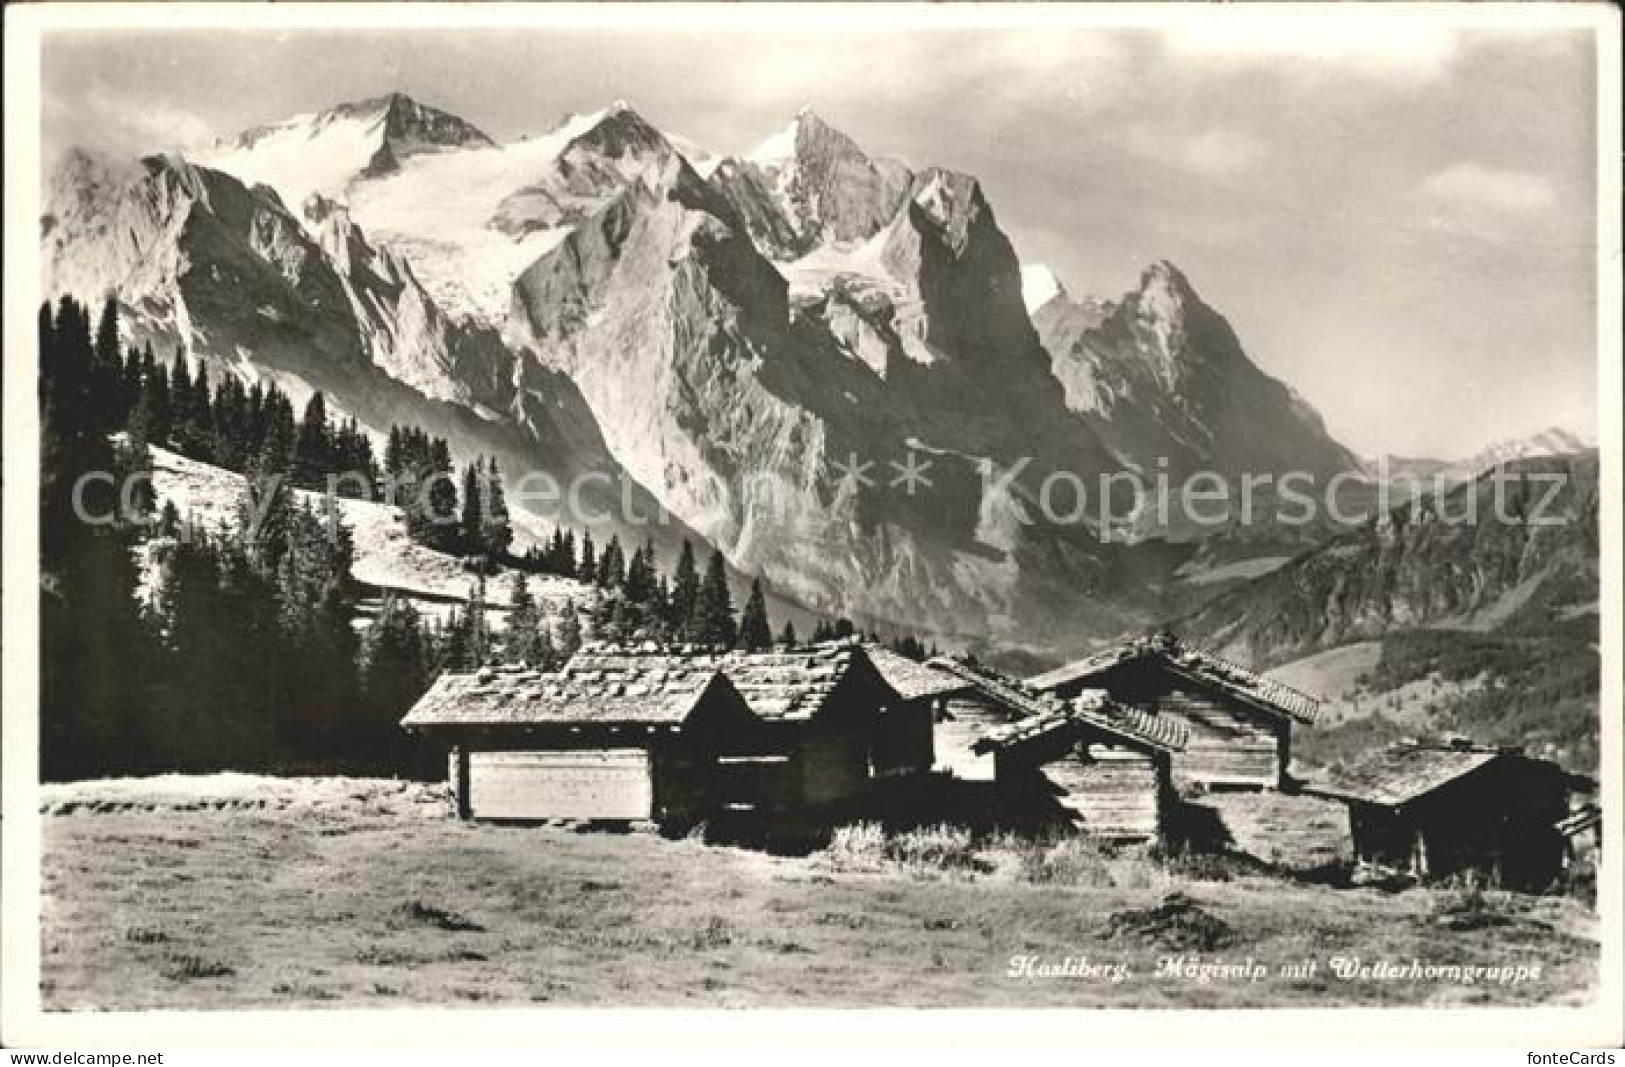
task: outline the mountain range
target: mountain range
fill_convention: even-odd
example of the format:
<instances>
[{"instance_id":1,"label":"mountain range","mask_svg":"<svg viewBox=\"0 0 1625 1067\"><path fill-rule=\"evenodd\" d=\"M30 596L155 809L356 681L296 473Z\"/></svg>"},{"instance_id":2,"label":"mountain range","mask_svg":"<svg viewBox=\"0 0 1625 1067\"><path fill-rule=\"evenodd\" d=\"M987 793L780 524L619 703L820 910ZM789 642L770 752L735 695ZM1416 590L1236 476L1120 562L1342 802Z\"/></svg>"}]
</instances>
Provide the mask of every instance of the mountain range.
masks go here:
<instances>
[{"instance_id":1,"label":"mountain range","mask_svg":"<svg viewBox=\"0 0 1625 1067\"><path fill-rule=\"evenodd\" d=\"M739 574L761 575L778 595L814 611L973 643L998 641L1043 654L1152 623L1168 608L1157 588L1196 555L1263 556L1309 548L1324 530L1201 542L1182 516L1133 519L1126 535L1108 541L1072 491L1111 471L1330 476L1364 469L1299 395L1252 363L1236 333L1175 264L1158 260L1117 298L1074 297L1047 271L1023 264L975 176L870 154L809 109L746 155L718 155L659 129L623 101L505 144L451 113L394 94L262 125L196 154L116 161L74 150L50 174L41 224L46 293L118 297L129 333L223 373L274 380L297 399L315 389L378 435L405 421L447 437L459 461L493 453L511 481L537 471L587 488L564 519L652 536L668 548L687 536L721 547ZM519 505L559 519L559 501L517 499ZM663 510L671 524L641 524Z\"/></svg>"}]
</instances>

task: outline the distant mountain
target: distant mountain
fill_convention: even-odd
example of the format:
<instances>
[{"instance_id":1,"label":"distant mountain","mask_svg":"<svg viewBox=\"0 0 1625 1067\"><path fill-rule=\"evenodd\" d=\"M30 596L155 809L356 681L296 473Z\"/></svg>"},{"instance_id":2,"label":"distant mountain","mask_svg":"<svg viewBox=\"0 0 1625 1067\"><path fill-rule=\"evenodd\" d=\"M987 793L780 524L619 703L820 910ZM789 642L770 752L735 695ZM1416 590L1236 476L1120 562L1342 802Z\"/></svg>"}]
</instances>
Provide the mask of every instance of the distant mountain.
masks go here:
<instances>
[{"instance_id":1,"label":"distant mountain","mask_svg":"<svg viewBox=\"0 0 1625 1067\"><path fill-rule=\"evenodd\" d=\"M1268 574L1231 589L1174 625L1252 664L1271 665L1344 644L1414 629L1449 629L1485 632L1512 628L1537 635L1595 609L1598 593L1598 455L1592 450L1571 455L1514 460L1440 496L1396 509L1291 560Z\"/></svg>"},{"instance_id":2,"label":"distant mountain","mask_svg":"<svg viewBox=\"0 0 1625 1067\"><path fill-rule=\"evenodd\" d=\"M1372 478L1398 483L1412 481L1424 492L1456 485L1512 460L1535 457L1568 455L1583 452L1592 446L1572 431L1554 426L1533 434L1497 441L1471 456L1456 460L1448 460L1390 455L1364 461L1362 466Z\"/></svg>"},{"instance_id":3,"label":"distant mountain","mask_svg":"<svg viewBox=\"0 0 1625 1067\"><path fill-rule=\"evenodd\" d=\"M1050 301L1067 295L1064 287L1050 268L1043 264L1022 265L1021 276L1023 302L1030 314L1035 314Z\"/></svg>"},{"instance_id":4,"label":"distant mountain","mask_svg":"<svg viewBox=\"0 0 1625 1067\"><path fill-rule=\"evenodd\" d=\"M1582 771L1597 766L1599 693L1598 456L1594 449L1563 456L1515 459L1412 509L1410 504L1283 563L1263 576L1231 587L1172 626L1190 636L1325 698L1324 714L1314 728L1295 739L1295 755L1313 766L1336 762L1397 737L1467 735L1489 743L1522 746Z\"/></svg>"}]
</instances>

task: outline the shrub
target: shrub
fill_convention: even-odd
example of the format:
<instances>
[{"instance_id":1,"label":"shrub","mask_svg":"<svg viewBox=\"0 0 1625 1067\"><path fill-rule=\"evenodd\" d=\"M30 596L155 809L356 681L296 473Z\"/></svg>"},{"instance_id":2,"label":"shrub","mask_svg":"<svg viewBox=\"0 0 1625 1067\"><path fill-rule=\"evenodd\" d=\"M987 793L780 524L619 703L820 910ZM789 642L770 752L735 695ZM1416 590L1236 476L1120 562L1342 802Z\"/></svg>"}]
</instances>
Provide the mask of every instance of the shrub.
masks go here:
<instances>
[{"instance_id":1,"label":"shrub","mask_svg":"<svg viewBox=\"0 0 1625 1067\"><path fill-rule=\"evenodd\" d=\"M126 929L125 940L140 944L152 944L165 943L170 940L167 934L162 930L139 926Z\"/></svg>"},{"instance_id":2,"label":"shrub","mask_svg":"<svg viewBox=\"0 0 1625 1067\"><path fill-rule=\"evenodd\" d=\"M416 901L412 901L398 908L398 914L405 919L414 923L454 932L479 932L485 930L482 925L454 911Z\"/></svg>"},{"instance_id":3,"label":"shrub","mask_svg":"<svg viewBox=\"0 0 1625 1067\"><path fill-rule=\"evenodd\" d=\"M234 967L222 962L189 955L171 954L165 960L159 972L166 978L176 981L234 976L236 972Z\"/></svg>"},{"instance_id":4,"label":"shrub","mask_svg":"<svg viewBox=\"0 0 1625 1067\"><path fill-rule=\"evenodd\" d=\"M877 823L866 822L838 827L825 850L825 861L835 869L850 871L878 871L886 857L886 839L882 829Z\"/></svg>"},{"instance_id":5,"label":"shrub","mask_svg":"<svg viewBox=\"0 0 1625 1067\"><path fill-rule=\"evenodd\" d=\"M1505 898L1503 894L1487 894L1484 889L1483 880L1475 874L1469 873L1447 880L1434 890L1431 914L1433 921L1454 931L1465 931L1505 925L1512 920L1504 911Z\"/></svg>"},{"instance_id":6,"label":"shrub","mask_svg":"<svg viewBox=\"0 0 1625 1067\"><path fill-rule=\"evenodd\" d=\"M726 947L732 943L733 939L732 929L725 919L717 915L709 915L689 939L693 948L702 950Z\"/></svg>"},{"instance_id":7,"label":"shrub","mask_svg":"<svg viewBox=\"0 0 1625 1067\"><path fill-rule=\"evenodd\" d=\"M962 827L940 824L905 832L884 841L885 856L915 873L976 871L987 869L987 865L977 857L970 831Z\"/></svg>"},{"instance_id":8,"label":"shrub","mask_svg":"<svg viewBox=\"0 0 1625 1067\"><path fill-rule=\"evenodd\" d=\"M1068 836L1052 842L1038 841L1026 843L1017 850L1020 861L1019 877L1031 883L1108 888L1115 884L1107 856L1095 840L1081 836Z\"/></svg>"}]
</instances>

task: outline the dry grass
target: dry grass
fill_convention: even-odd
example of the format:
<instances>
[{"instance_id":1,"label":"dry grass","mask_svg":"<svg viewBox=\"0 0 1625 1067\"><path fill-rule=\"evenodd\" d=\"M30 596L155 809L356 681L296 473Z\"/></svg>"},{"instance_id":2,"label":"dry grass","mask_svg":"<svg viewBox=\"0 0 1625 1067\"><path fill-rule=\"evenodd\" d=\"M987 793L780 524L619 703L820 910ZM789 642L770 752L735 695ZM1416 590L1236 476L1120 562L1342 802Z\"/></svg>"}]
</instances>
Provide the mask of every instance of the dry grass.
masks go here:
<instances>
[{"instance_id":1,"label":"dry grass","mask_svg":"<svg viewBox=\"0 0 1625 1067\"><path fill-rule=\"evenodd\" d=\"M1140 851L1106 851L1084 842L971 841L940 827L892 839L854 830L845 846L859 870L821 855L793 859L685 840L462 824L395 783L352 783L341 798L319 788L316 801L258 808L187 796L188 811L153 803L131 784L129 809L96 811L88 804L44 820L43 996L48 1009L105 1009L576 1005L705 1006L1298 1006L1579 1002L1593 985L1597 965L1593 916L1576 900L1461 890L1338 890L1235 869L1227 881L1191 881ZM1241 984L1157 979L1157 965L1188 932L1203 959L1286 962L1337 955L1443 964L1539 963L1540 978L1518 987L1426 981L1345 982L1326 973ZM1014 955L1122 962L1130 976L1120 983L1007 977Z\"/></svg>"}]
</instances>

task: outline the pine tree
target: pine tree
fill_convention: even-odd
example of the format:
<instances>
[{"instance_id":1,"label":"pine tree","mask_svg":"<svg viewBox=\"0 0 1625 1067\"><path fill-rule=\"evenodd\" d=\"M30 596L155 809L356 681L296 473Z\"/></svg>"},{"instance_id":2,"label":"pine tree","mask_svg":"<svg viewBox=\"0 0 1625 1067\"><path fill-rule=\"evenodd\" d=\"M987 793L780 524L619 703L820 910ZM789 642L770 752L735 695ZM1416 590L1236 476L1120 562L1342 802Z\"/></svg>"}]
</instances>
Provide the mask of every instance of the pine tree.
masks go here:
<instances>
[{"instance_id":1,"label":"pine tree","mask_svg":"<svg viewBox=\"0 0 1625 1067\"><path fill-rule=\"evenodd\" d=\"M97 428L105 433L117 429L123 418L120 401L119 388L123 375L123 368L118 329L117 301L109 296L103 303L95 332L89 381L90 401L89 417Z\"/></svg>"},{"instance_id":2,"label":"pine tree","mask_svg":"<svg viewBox=\"0 0 1625 1067\"><path fill-rule=\"evenodd\" d=\"M792 620L787 619L778 639L779 645L791 648L797 647L799 643L798 636Z\"/></svg>"},{"instance_id":3,"label":"pine tree","mask_svg":"<svg viewBox=\"0 0 1625 1067\"><path fill-rule=\"evenodd\" d=\"M528 581L523 572L514 574L506 638L503 647L504 658L509 662L541 665L543 658L541 652L541 619L536 602L530 591Z\"/></svg>"},{"instance_id":4,"label":"pine tree","mask_svg":"<svg viewBox=\"0 0 1625 1067\"><path fill-rule=\"evenodd\" d=\"M325 475L333 471L333 450L324 395L320 390L310 396L297 430L293 446L289 472L294 485L305 488L320 488L324 483Z\"/></svg>"},{"instance_id":5,"label":"pine tree","mask_svg":"<svg viewBox=\"0 0 1625 1067\"><path fill-rule=\"evenodd\" d=\"M484 523L482 534L486 554L494 559L500 559L508 553L513 539L511 520L500 472L495 456L489 459L485 483L486 497L484 505Z\"/></svg>"},{"instance_id":6,"label":"pine tree","mask_svg":"<svg viewBox=\"0 0 1625 1067\"><path fill-rule=\"evenodd\" d=\"M652 539L646 541L643 547L635 551L627 566L624 587L627 597L633 602L644 605L650 605L655 599L657 592L657 568L655 550Z\"/></svg>"},{"instance_id":7,"label":"pine tree","mask_svg":"<svg viewBox=\"0 0 1625 1067\"><path fill-rule=\"evenodd\" d=\"M130 486L128 497L131 512L120 517L125 521L145 526L149 523L157 507L155 490L152 482L153 460L148 441L147 412L137 405L130 413L126 422L125 439L116 456L116 473L120 486Z\"/></svg>"},{"instance_id":8,"label":"pine tree","mask_svg":"<svg viewBox=\"0 0 1625 1067\"><path fill-rule=\"evenodd\" d=\"M596 582L599 587L609 590L619 589L625 585L626 572L624 553L617 535L612 535L599 560L596 576Z\"/></svg>"},{"instance_id":9,"label":"pine tree","mask_svg":"<svg viewBox=\"0 0 1625 1067\"><path fill-rule=\"evenodd\" d=\"M440 666L445 671L468 671L476 666L471 613L453 610L441 635Z\"/></svg>"},{"instance_id":10,"label":"pine tree","mask_svg":"<svg viewBox=\"0 0 1625 1067\"><path fill-rule=\"evenodd\" d=\"M581 556L576 575L581 582L588 584L596 584L597 578L597 560L594 544L590 533L584 533L582 543Z\"/></svg>"},{"instance_id":11,"label":"pine tree","mask_svg":"<svg viewBox=\"0 0 1625 1067\"><path fill-rule=\"evenodd\" d=\"M54 311L45 306L39 313L41 436L40 473L40 705L41 773L48 778L105 774L129 769L140 754L152 643L136 603L137 580L130 527L91 526L75 515L74 486L83 474L115 469L115 457L107 435L105 398L94 392L117 388L110 377L100 377L88 310L65 297ZM103 483L96 483L81 498L87 515L113 515L117 494Z\"/></svg>"},{"instance_id":12,"label":"pine tree","mask_svg":"<svg viewBox=\"0 0 1625 1067\"><path fill-rule=\"evenodd\" d=\"M459 505L449 452L444 439L436 438L425 447L422 460L416 465L412 482L405 491L408 498L405 509L408 534L414 541L440 551L452 552L460 549Z\"/></svg>"},{"instance_id":13,"label":"pine tree","mask_svg":"<svg viewBox=\"0 0 1625 1067\"><path fill-rule=\"evenodd\" d=\"M673 639L684 641L699 640L693 633L692 624L696 614L700 595L700 581L691 544L685 538L675 570L669 600L669 625Z\"/></svg>"},{"instance_id":14,"label":"pine tree","mask_svg":"<svg viewBox=\"0 0 1625 1067\"><path fill-rule=\"evenodd\" d=\"M736 644L738 635L727 577L725 560L720 550L714 550L708 562L707 570L700 590L691 627L696 642L710 647L731 648Z\"/></svg>"},{"instance_id":15,"label":"pine tree","mask_svg":"<svg viewBox=\"0 0 1625 1067\"><path fill-rule=\"evenodd\" d=\"M556 642L558 655L561 661L567 660L580 650L583 640L581 623L573 600L566 600L563 609L562 617L558 626Z\"/></svg>"},{"instance_id":16,"label":"pine tree","mask_svg":"<svg viewBox=\"0 0 1625 1067\"><path fill-rule=\"evenodd\" d=\"M262 455L246 473L237 508L237 536L262 574L276 575L292 546L294 535L293 497L284 472L271 457Z\"/></svg>"},{"instance_id":17,"label":"pine tree","mask_svg":"<svg viewBox=\"0 0 1625 1067\"><path fill-rule=\"evenodd\" d=\"M483 456L465 468L462 483L462 507L460 531L461 548L464 554L484 559L490 554L485 539L486 531L486 517L485 512L486 492L483 485Z\"/></svg>"},{"instance_id":18,"label":"pine tree","mask_svg":"<svg viewBox=\"0 0 1625 1067\"><path fill-rule=\"evenodd\" d=\"M386 591L377 617L367 631L362 654L362 687L371 718L368 742L386 751L400 749L397 723L427 688L429 681L429 651L419 614L410 601Z\"/></svg>"},{"instance_id":19,"label":"pine tree","mask_svg":"<svg viewBox=\"0 0 1625 1067\"><path fill-rule=\"evenodd\" d=\"M740 619L738 638L741 647L750 651L758 651L771 648L773 640L760 578L752 580L751 590Z\"/></svg>"}]
</instances>

